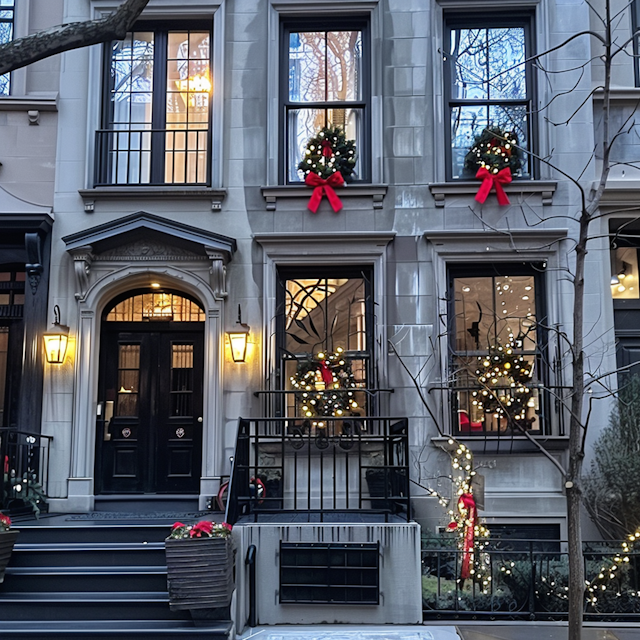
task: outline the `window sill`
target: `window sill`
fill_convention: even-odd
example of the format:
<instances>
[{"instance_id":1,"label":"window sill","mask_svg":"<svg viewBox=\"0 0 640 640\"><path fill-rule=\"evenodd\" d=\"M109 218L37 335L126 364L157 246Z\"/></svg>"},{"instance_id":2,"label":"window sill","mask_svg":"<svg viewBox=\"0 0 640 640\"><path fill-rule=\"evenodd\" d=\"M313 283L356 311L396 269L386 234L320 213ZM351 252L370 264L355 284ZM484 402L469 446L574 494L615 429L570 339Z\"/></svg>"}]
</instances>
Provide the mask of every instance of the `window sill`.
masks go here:
<instances>
[{"instance_id":1,"label":"window sill","mask_svg":"<svg viewBox=\"0 0 640 640\"><path fill-rule=\"evenodd\" d=\"M553 195L557 187L557 181L521 180L516 180L504 187L504 191L509 195L516 194L527 196L536 194L540 194L543 205L552 205ZM444 207L446 203L446 198L469 195L475 195L478 191L480 185L480 181L453 181L442 183L433 183L428 186L435 200L436 207Z\"/></svg>"},{"instance_id":2,"label":"window sill","mask_svg":"<svg viewBox=\"0 0 640 640\"><path fill-rule=\"evenodd\" d=\"M6 96L0 97L0 111L41 111L58 112L58 93L36 96Z\"/></svg>"},{"instance_id":3,"label":"window sill","mask_svg":"<svg viewBox=\"0 0 640 640\"><path fill-rule=\"evenodd\" d=\"M525 435L483 435L460 434L448 436L439 436L431 438L431 442L436 446L446 448L449 438L462 442L475 453L500 454L498 453L511 454L520 452L525 453L542 453ZM566 450L569 444L569 436L531 435L538 442L548 451Z\"/></svg>"},{"instance_id":4,"label":"window sill","mask_svg":"<svg viewBox=\"0 0 640 640\"><path fill-rule=\"evenodd\" d=\"M222 208L222 202L226 195L226 189L218 189L205 187L167 186L133 186L120 185L111 187L99 187L91 189L82 189L78 191L83 200L86 213L93 213L95 209L95 201L100 200L127 200L150 199L210 199L212 212L219 212Z\"/></svg>"},{"instance_id":5,"label":"window sill","mask_svg":"<svg viewBox=\"0 0 640 640\"><path fill-rule=\"evenodd\" d=\"M308 200L313 192L312 188L302 185L280 185L282 186L265 187L261 187L262 196L265 198L267 211L275 211L277 207L277 199L292 199L299 198ZM341 200L345 198L358 197L362 198L371 197L373 209L381 209L383 206L383 201L388 189L388 185L384 184L352 184L345 187L340 187L336 189L336 193Z\"/></svg>"}]
</instances>

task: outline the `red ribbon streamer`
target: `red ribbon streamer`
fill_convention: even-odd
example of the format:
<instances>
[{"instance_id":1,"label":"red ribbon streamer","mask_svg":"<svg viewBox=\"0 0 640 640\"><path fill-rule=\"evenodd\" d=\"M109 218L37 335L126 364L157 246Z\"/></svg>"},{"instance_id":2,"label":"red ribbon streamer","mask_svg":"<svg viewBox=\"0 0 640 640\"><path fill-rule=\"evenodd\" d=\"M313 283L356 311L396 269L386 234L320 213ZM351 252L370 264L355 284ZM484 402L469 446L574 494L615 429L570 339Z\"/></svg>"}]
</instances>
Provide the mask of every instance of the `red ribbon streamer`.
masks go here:
<instances>
[{"instance_id":1,"label":"red ribbon streamer","mask_svg":"<svg viewBox=\"0 0 640 640\"><path fill-rule=\"evenodd\" d=\"M305 179L305 185L315 188L308 204L308 209L314 213L318 210L320 203L325 194L331 206L336 213L342 209L342 203L332 187L344 186L344 180L340 172L335 172L329 178L325 180L315 173L308 173Z\"/></svg>"},{"instance_id":2,"label":"red ribbon streamer","mask_svg":"<svg viewBox=\"0 0 640 640\"><path fill-rule=\"evenodd\" d=\"M330 370L326 361L321 361L321 376L325 384L328 385L332 384L333 380L333 376Z\"/></svg>"},{"instance_id":3,"label":"red ribbon streamer","mask_svg":"<svg viewBox=\"0 0 640 640\"><path fill-rule=\"evenodd\" d=\"M468 493L463 493L458 500L458 509L463 516L465 521L465 526L463 552L462 563L460 575L461 581L469 578L473 559L475 527L477 518L477 510L475 501L472 494Z\"/></svg>"},{"instance_id":4,"label":"red ribbon streamer","mask_svg":"<svg viewBox=\"0 0 640 640\"><path fill-rule=\"evenodd\" d=\"M492 174L484 167L480 167L475 175L477 179L484 180L478 191L475 198L479 202L484 204L492 188L495 187L496 196L499 204L504 206L511 204L501 184L509 184L512 180L511 171L509 167L504 168L496 174Z\"/></svg>"}]
</instances>

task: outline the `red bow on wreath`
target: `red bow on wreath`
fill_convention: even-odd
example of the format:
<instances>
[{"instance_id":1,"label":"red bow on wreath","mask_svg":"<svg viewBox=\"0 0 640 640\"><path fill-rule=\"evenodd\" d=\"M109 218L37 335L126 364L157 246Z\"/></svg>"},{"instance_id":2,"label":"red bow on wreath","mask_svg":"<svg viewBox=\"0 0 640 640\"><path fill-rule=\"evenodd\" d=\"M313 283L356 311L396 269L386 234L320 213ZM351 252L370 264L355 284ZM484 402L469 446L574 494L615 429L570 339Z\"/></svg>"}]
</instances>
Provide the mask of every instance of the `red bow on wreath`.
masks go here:
<instances>
[{"instance_id":1,"label":"red bow on wreath","mask_svg":"<svg viewBox=\"0 0 640 640\"><path fill-rule=\"evenodd\" d=\"M323 382L327 385L332 384L333 380L333 376L328 366L327 361L322 361L320 371Z\"/></svg>"},{"instance_id":2,"label":"red bow on wreath","mask_svg":"<svg viewBox=\"0 0 640 640\"><path fill-rule=\"evenodd\" d=\"M479 202L484 204L492 188L495 187L497 199L500 205L509 205L510 202L502 187L502 184L509 184L512 180L510 167L506 167L495 174L490 173L485 167L480 167L475 175L477 179L484 180L478 191L475 198Z\"/></svg>"},{"instance_id":3,"label":"red bow on wreath","mask_svg":"<svg viewBox=\"0 0 640 640\"><path fill-rule=\"evenodd\" d=\"M470 572L473 559L475 529L477 517L477 510L475 501L473 495L469 493L463 493L458 500L458 509L463 516L465 525L462 564L460 575L461 580L465 580L470 576Z\"/></svg>"},{"instance_id":4,"label":"red bow on wreath","mask_svg":"<svg viewBox=\"0 0 640 640\"><path fill-rule=\"evenodd\" d=\"M331 142L328 140L323 140L321 144L322 150L322 156L324 157L331 158L333 155L333 151Z\"/></svg>"},{"instance_id":5,"label":"red bow on wreath","mask_svg":"<svg viewBox=\"0 0 640 640\"><path fill-rule=\"evenodd\" d=\"M305 181L305 185L315 188L308 204L308 209L316 214L323 196L326 195L331 206L336 213L342 209L342 203L333 188L344 185L344 180L340 172L335 172L326 180L314 173L307 174Z\"/></svg>"}]
</instances>

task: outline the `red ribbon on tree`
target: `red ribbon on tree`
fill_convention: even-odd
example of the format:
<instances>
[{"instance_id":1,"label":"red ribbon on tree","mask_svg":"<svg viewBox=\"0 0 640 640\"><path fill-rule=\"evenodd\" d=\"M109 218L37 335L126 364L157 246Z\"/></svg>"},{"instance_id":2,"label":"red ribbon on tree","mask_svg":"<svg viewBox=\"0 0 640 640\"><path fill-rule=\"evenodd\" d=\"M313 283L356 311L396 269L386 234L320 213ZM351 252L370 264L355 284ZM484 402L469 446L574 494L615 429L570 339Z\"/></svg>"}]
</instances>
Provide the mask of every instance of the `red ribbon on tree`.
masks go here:
<instances>
[{"instance_id":1,"label":"red ribbon on tree","mask_svg":"<svg viewBox=\"0 0 640 640\"><path fill-rule=\"evenodd\" d=\"M484 203L493 187L494 187L499 205L509 205L510 202L502 187L503 184L509 184L512 180L511 171L509 167L505 167L496 174L492 174L486 167L480 167L475 175L477 179L484 180L478 191L475 198L477 202Z\"/></svg>"},{"instance_id":2,"label":"red ribbon on tree","mask_svg":"<svg viewBox=\"0 0 640 640\"><path fill-rule=\"evenodd\" d=\"M328 385L332 384L333 380L333 376L328 366L327 361L322 361L320 370L322 379L325 384Z\"/></svg>"},{"instance_id":3,"label":"red ribbon on tree","mask_svg":"<svg viewBox=\"0 0 640 640\"><path fill-rule=\"evenodd\" d=\"M323 140L321 144L322 148L322 156L324 157L331 158L333 155L332 143L325 139L326 140Z\"/></svg>"},{"instance_id":4,"label":"red ribbon on tree","mask_svg":"<svg viewBox=\"0 0 640 640\"><path fill-rule=\"evenodd\" d=\"M474 545L475 527L477 519L477 507L473 495L469 493L465 493L460 496L457 507L464 519L465 525L462 563L460 575L461 580L469 579L473 557Z\"/></svg>"},{"instance_id":5,"label":"red ribbon on tree","mask_svg":"<svg viewBox=\"0 0 640 640\"><path fill-rule=\"evenodd\" d=\"M340 172L335 172L326 180L314 173L307 174L305 181L305 185L315 188L308 204L308 209L315 213L317 212L321 201L325 194L331 206L336 213L341 210L343 205L334 190L334 187L344 186L344 180Z\"/></svg>"}]
</instances>

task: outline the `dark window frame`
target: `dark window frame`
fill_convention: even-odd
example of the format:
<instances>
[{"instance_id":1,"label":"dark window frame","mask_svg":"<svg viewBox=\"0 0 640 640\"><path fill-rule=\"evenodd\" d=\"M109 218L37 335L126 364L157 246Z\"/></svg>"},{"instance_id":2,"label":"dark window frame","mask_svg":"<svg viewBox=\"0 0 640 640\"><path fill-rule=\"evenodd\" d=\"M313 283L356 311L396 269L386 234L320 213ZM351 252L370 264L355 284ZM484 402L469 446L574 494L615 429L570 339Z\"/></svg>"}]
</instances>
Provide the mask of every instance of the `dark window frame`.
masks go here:
<instances>
[{"instance_id":1,"label":"dark window frame","mask_svg":"<svg viewBox=\"0 0 640 640\"><path fill-rule=\"evenodd\" d=\"M535 10L510 11L508 18L502 14L470 11L463 13L445 14L444 25L444 68L443 72L444 90L444 98L446 111L445 140L446 180L453 182L473 179L473 176L453 177L453 168L451 116L454 107L484 105L490 106L503 105L527 105L527 121L528 151L535 154L537 147L538 133L537 120L534 116L534 107L536 103L536 87L533 75L533 68L531 57L536 49L535 44ZM452 97L452 61L447 54L450 48L452 29L460 28L475 29L496 27L524 27L525 39L525 72L527 95L527 100L497 100L457 99ZM534 156L528 154L528 174L521 179L535 179L538 172L539 164Z\"/></svg>"},{"instance_id":2,"label":"dark window frame","mask_svg":"<svg viewBox=\"0 0 640 640\"><path fill-rule=\"evenodd\" d=\"M640 87L640 61L639 57L640 53L640 36L636 36L633 40L634 68L635 87ZM640 2L637 0L633 0L631 7L631 18L632 36L640 27Z\"/></svg>"},{"instance_id":3,"label":"dark window frame","mask_svg":"<svg viewBox=\"0 0 640 640\"><path fill-rule=\"evenodd\" d=\"M181 31L209 32L209 71L213 79L213 28L204 21L194 19L175 21L145 21L137 22L128 34L139 32L154 32L153 74L152 93L154 97L151 122L152 140L150 156L150 182L118 182L111 179L110 145L102 143L99 134L118 131L113 121L112 104L110 99L111 85L111 67L114 39L103 46L101 86L102 90L101 109L101 129L96 134L96 164L94 174L94 187L103 186L122 186L180 188L198 186L210 186L212 178L212 145L213 101L210 100L206 132L207 144L206 152L207 156L206 178L204 182L165 182L165 148L167 71L168 37L170 32ZM135 123L130 121L128 130L133 132Z\"/></svg>"},{"instance_id":4,"label":"dark window frame","mask_svg":"<svg viewBox=\"0 0 640 640\"><path fill-rule=\"evenodd\" d=\"M0 17L0 23L10 24L11 35L7 43L12 41L15 36L15 0L13 0L12 6L6 5L0 6L0 12L4 12L11 13L11 15L6 17ZM0 97L5 96L5 97L11 95L11 73L9 72L2 75L0 78L6 78L7 84L7 89L5 93L0 93Z\"/></svg>"},{"instance_id":5,"label":"dark window frame","mask_svg":"<svg viewBox=\"0 0 640 640\"><path fill-rule=\"evenodd\" d=\"M547 436L553 434L549 393L545 392L551 383L551 373L549 365L549 345L547 291L546 278L546 263L541 261L529 262L496 262L485 264L475 264L453 263L447 265L447 319L448 335L447 358L448 380L455 369L454 360L463 353L455 348L456 327L455 298L455 278L479 277L533 276L535 289L536 317L536 339L535 358L536 378L541 386L539 398L539 427L528 431L533 436ZM458 406L455 383L451 380L449 388L451 392L449 409L451 417L451 433L459 437L465 437L473 433L460 430L458 422ZM494 435L502 438L510 437L511 432L491 431L484 429L477 435ZM514 429L513 435L519 435L518 431Z\"/></svg>"},{"instance_id":6,"label":"dark window frame","mask_svg":"<svg viewBox=\"0 0 640 640\"><path fill-rule=\"evenodd\" d=\"M371 95L372 91L371 74L371 45L370 22L368 17L350 17L331 20L320 18L308 18L282 19L280 27L279 67L279 166L278 171L280 184L301 184L301 180L291 181L288 176L288 111L297 108L346 108L353 107L363 109L361 139L356 141L357 163L359 176L353 183L367 184L371 183L372 162L371 155ZM358 101L318 102L294 102L289 100L289 41L290 33L298 31L340 31L342 30L359 30L362 35L362 99Z\"/></svg>"}]
</instances>

